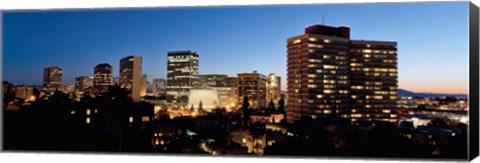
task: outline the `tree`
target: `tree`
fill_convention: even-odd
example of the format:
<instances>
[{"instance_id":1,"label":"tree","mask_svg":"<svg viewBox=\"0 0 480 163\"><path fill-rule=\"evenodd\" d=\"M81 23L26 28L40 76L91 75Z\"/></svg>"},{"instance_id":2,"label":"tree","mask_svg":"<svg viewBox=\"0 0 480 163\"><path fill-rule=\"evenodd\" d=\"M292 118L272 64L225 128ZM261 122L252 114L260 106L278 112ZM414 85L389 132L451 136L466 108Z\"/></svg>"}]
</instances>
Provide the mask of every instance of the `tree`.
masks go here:
<instances>
[{"instance_id":1,"label":"tree","mask_svg":"<svg viewBox=\"0 0 480 163\"><path fill-rule=\"evenodd\" d=\"M277 106L279 107L277 109L283 113L285 112L285 102L283 98L281 98L278 102Z\"/></svg>"},{"instance_id":2,"label":"tree","mask_svg":"<svg viewBox=\"0 0 480 163\"><path fill-rule=\"evenodd\" d=\"M269 105L268 104L268 109L275 109L275 105L273 101L273 99L271 99Z\"/></svg>"},{"instance_id":3,"label":"tree","mask_svg":"<svg viewBox=\"0 0 480 163\"><path fill-rule=\"evenodd\" d=\"M199 103L198 111L199 110L203 111L203 104L201 100Z\"/></svg>"},{"instance_id":4,"label":"tree","mask_svg":"<svg viewBox=\"0 0 480 163\"><path fill-rule=\"evenodd\" d=\"M243 98L242 109L248 109L250 107L249 100L248 96L244 96Z\"/></svg>"}]
</instances>

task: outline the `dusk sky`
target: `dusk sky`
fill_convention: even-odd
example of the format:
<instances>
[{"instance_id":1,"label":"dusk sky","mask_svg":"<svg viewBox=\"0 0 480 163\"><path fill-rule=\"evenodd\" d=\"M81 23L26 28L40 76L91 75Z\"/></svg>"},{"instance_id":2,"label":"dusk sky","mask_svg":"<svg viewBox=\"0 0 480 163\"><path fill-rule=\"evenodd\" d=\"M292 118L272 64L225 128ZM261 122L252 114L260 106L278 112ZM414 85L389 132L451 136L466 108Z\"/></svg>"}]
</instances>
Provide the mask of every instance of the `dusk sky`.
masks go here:
<instances>
[{"instance_id":1,"label":"dusk sky","mask_svg":"<svg viewBox=\"0 0 480 163\"><path fill-rule=\"evenodd\" d=\"M118 76L119 59L131 55L143 56L143 73L147 73L149 82L154 78L166 78L167 51L190 50L199 53L200 63L200 74L227 74L234 77L238 73L257 71L264 74L274 73L282 77L282 90L286 88L286 43L287 38L303 34L306 26L322 23L322 13L324 17L324 24L332 26L348 25L351 29L351 39L398 41L399 88L419 92L468 93L468 2L446 2L442 3L386 3L322 5L260 6L163 8L133 9L32 11L11 11L3 13L3 79L16 84L28 84L41 85L43 77L43 68L52 65L61 67L64 71L64 84L73 84L76 76L93 75L93 67L100 63L110 63L114 69L114 76Z\"/></svg>"}]
</instances>

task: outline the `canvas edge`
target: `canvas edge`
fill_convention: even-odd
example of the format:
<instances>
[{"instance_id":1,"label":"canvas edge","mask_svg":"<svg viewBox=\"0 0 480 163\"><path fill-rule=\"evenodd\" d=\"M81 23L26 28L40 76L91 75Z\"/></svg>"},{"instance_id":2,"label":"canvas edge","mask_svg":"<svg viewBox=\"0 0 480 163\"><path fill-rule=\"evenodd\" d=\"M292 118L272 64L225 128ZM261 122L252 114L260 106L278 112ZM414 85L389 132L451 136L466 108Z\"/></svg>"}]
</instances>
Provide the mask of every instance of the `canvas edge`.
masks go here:
<instances>
[{"instance_id":1,"label":"canvas edge","mask_svg":"<svg viewBox=\"0 0 480 163\"><path fill-rule=\"evenodd\" d=\"M470 1L469 10L469 51L470 55L469 60L470 64L469 71L470 80L469 81L469 120L468 145L468 158L470 161L476 158L479 154L479 100L479 84L480 86L479 77L479 22L479 8L474 4Z\"/></svg>"}]
</instances>

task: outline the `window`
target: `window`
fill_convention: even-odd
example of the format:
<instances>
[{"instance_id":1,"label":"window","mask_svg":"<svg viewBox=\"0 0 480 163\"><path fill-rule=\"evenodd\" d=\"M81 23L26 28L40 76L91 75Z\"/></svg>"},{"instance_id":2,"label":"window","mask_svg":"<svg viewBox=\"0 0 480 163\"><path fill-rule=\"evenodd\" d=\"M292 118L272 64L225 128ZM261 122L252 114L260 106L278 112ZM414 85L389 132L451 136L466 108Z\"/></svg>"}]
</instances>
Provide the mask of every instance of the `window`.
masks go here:
<instances>
[{"instance_id":1,"label":"window","mask_svg":"<svg viewBox=\"0 0 480 163\"><path fill-rule=\"evenodd\" d=\"M133 117L129 117L129 122L132 123L133 123Z\"/></svg>"},{"instance_id":2,"label":"window","mask_svg":"<svg viewBox=\"0 0 480 163\"><path fill-rule=\"evenodd\" d=\"M86 123L89 124L90 124L90 118L88 116L86 119Z\"/></svg>"},{"instance_id":3,"label":"window","mask_svg":"<svg viewBox=\"0 0 480 163\"><path fill-rule=\"evenodd\" d=\"M149 122L150 121L150 117L148 116L143 116L142 118L142 122Z\"/></svg>"}]
</instances>

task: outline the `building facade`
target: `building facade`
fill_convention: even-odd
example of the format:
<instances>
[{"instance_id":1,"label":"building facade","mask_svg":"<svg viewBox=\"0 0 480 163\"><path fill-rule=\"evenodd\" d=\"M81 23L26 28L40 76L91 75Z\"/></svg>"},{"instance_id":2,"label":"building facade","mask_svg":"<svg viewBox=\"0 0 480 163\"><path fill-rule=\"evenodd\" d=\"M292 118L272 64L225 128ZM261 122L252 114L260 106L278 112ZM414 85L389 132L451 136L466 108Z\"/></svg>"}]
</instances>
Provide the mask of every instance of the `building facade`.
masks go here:
<instances>
[{"instance_id":1,"label":"building facade","mask_svg":"<svg viewBox=\"0 0 480 163\"><path fill-rule=\"evenodd\" d=\"M172 104L178 106L185 106L187 103L190 89L192 89L197 86L198 82L199 56L196 52L190 51L174 51L168 53L167 74L167 83L168 83L166 91L167 91L166 99L167 103Z\"/></svg>"},{"instance_id":2,"label":"building facade","mask_svg":"<svg viewBox=\"0 0 480 163\"><path fill-rule=\"evenodd\" d=\"M152 86L152 92L154 96L165 96L166 92L166 84L167 84L165 79L158 78L154 78L156 79L153 79Z\"/></svg>"},{"instance_id":3,"label":"building facade","mask_svg":"<svg viewBox=\"0 0 480 163\"><path fill-rule=\"evenodd\" d=\"M14 97L20 99L22 99L26 101L34 101L35 99L33 92L34 87L23 85L19 85L21 86L15 86L14 89Z\"/></svg>"},{"instance_id":4,"label":"building facade","mask_svg":"<svg viewBox=\"0 0 480 163\"><path fill-rule=\"evenodd\" d=\"M267 103L271 101L272 101L275 103L277 103L280 98L281 90L281 78L273 73L272 73L268 75L266 85L266 97Z\"/></svg>"},{"instance_id":5,"label":"building facade","mask_svg":"<svg viewBox=\"0 0 480 163\"><path fill-rule=\"evenodd\" d=\"M238 85L238 105L242 105L244 96L245 96L249 97L250 107L259 109L266 106L266 86L267 78L266 76L255 71L252 73L241 73L237 75Z\"/></svg>"},{"instance_id":6,"label":"building facade","mask_svg":"<svg viewBox=\"0 0 480 163\"><path fill-rule=\"evenodd\" d=\"M75 95L77 98L77 100L84 96L93 86L93 77L87 76L80 76L75 78Z\"/></svg>"},{"instance_id":7,"label":"building facade","mask_svg":"<svg viewBox=\"0 0 480 163\"><path fill-rule=\"evenodd\" d=\"M229 110L233 110L237 107L238 93L237 78L233 77L228 77L228 75L224 74L205 74L203 75L199 75L199 81L198 88L203 89L209 89L217 91L219 98L219 104L216 104L220 107L225 108Z\"/></svg>"},{"instance_id":8,"label":"building facade","mask_svg":"<svg viewBox=\"0 0 480 163\"><path fill-rule=\"evenodd\" d=\"M50 66L45 68L44 67L43 85L48 94L52 94L53 92L57 90L62 91L63 81L63 69L59 68L61 67L54 66Z\"/></svg>"},{"instance_id":9,"label":"building facade","mask_svg":"<svg viewBox=\"0 0 480 163\"><path fill-rule=\"evenodd\" d=\"M142 89L144 79L143 78L141 70L142 70L142 58L139 56L128 56L124 58L123 57L120 61L119 78L119 83L120 87L127 89L130 93L131 98L135 101L136 101L140 100Z\"/></svg>"},{"instance_id":10,"label":"building facade","mask_svg":"<svg viewBox=\"0 0 480 163\"><path fill-rule=\"evenodd\" d=\"M390 113L397 107L391 105L394 101L383 100L383 98L392 98L387 96L384 89L391 89L396 91L396 76L379 76L373 72L364 73L363 70L393 71L396 73L396 43L392 42L377 42L381 47L391 50L395 49L395 57L387 57L378 55L374 60L370 54L365 55L364 51L370 49L361 49L372 43L368 46L373 46L375 41L355 41L350 39L350 28L346 27L333 27L321 25L315 25L306 28L304 34L287 39L287 83L288 89L287 122L292 123L302 119L302 117L317 118L343 118L355 121L367 116L366 112L370 112L369 108L382 108L385 112L381 115L377 114L362 120L388 120L384 116L390 117ZM378 83L380 90L359 91L353 88L365 88L366 85L375 84L376 80L384 80L389 82L382 83ZM386 96L373 103L364 103L366 98L375 98L373 93L381 93ZM364 116L358 113L364 113ZM389 96L390 91L387 91ZM370 58L363 58L366 56Z\"/></svg>"},{"instance_id":11,"label":"building facade","mask_svg":"<svg viewBox=\"0 0 480 163\"><path fill-rule=\"evenodd\" d=\"M95 66L94 70L93 85L95 95L100 95L108 91L108 87L112 86L113 85L113 81L112 66L107 63L103 63Z\"/></svg>"},{"instance_id":12,"label":"building facade","mask_svg":"<svg viewBox=\"0 0 480 163\"><path fill-rule=\"evenodd\" d=\"M397 115L398 85L397 60L397 46L396 42L375 41L360 41L352 40L351 43L350 59L351 81L351 92L352 104L351 117L352 121L363 120L378 120L396 122L398 118Z\"/></svg>"}]
</instances>

